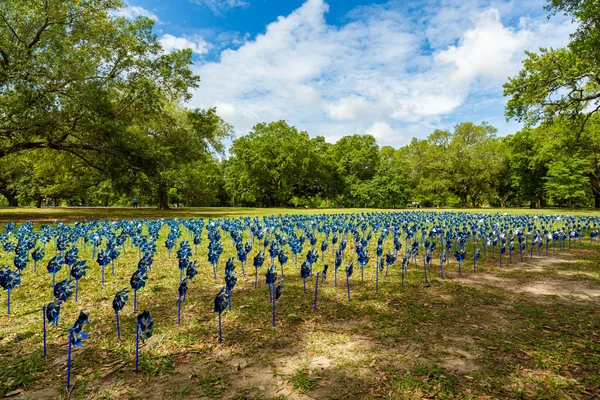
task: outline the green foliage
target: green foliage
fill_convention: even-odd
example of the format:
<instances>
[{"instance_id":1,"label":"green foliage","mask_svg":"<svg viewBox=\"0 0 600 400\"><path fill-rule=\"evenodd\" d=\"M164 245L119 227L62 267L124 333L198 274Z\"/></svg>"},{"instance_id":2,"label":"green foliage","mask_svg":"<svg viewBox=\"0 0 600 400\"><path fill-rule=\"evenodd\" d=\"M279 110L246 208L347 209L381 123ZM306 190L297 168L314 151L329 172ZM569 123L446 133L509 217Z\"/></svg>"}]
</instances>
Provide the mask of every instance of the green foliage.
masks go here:
<instances>
[{"instance_id":1,"label":"green foliage","mask_svg":"<svg viewBox=\"0 0 600 400\"><path fill-rule=\"evenodd\" d=\"M557 117L569 119L576 124L579 134L583 130L590 117L600 109L600 19L600 3L596 0L550 0L547 9L554 13L563 13L572 17L578 27L567 47L559 49L540 49L539 53L528 52L521 71L504 85L504 94L510 97L506 109L506 116L525 122L529 127L543 121L552 122Z\"/></svg>"},{"instance_id":2,"label":"green foliage","mask_svg":"<svg viewBox=\"0 0 600 400\"><path fill-rule=\"evenodd\" d=\"M262 123L255 126L249 135L236 139L231 146L230 152L232 156L226 165L225 172L226 184L234 205L258 204L267 206L286 205L294 195L310 197L317 195L322 191L322 181L321 158L318 153L319 147L322 143L322 138L310 139L308 133L299 131L282 120L268 124Z\"/></svg>"},{"instance_id":3,"label":"green foliage","mask_svg":"<svg viewBox=\"0 0 600 400\"><path fill-rule=\"evenodd\" d=\"M447 199L451 195L458 196L462 207L466 207L469 200L473 206L479 206L493 194L505 156L502 142L497 139L495 135L496 129L485 122L479 125L468 122L456 125L453 134L447 131L437 130L426 139L421 141L415 140L410 144L405 152L413 169L413 181L422 195L432 195L437 193L441 199Z\"/></svg>"},{"instance_id":4,"label":"green foliage","mask_svg":"<svg viewBox=\"0 0 600 400\"><path fill-rule=\"evenodd\" d=\"M549 164L548 174L544 187L551 199L555 200L559 204L564 205L566 202L572 209L573 202L582 201L589 197L588 192L589 186L586 181L585 176L586 169L586 164L584 160L574 159L562 160L558 159Z\"/></svg>"}]
</instances>

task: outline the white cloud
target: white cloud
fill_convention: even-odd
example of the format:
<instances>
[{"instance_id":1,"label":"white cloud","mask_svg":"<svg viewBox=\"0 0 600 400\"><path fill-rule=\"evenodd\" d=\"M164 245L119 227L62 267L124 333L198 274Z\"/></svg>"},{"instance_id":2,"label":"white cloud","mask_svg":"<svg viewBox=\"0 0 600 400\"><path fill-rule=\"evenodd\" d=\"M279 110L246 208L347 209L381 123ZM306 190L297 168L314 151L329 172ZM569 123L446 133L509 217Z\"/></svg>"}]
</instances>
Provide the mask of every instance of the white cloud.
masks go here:
<instances>
[{"instance_id":1,"label":"white cloud","mask_svg":"<svg viewBox=\"0 0 600 400\"><path fill-rule=\"evenodd\" d=\"M243 0L190 0L190 2L200 5L206 6L208 8L215 14L221 16L226 12L231 9L239 7L244 8L248 7L251 4L247 1Z\"/></svg>"},{"instance_id":2,"label":"white cloud","mask_svg":"<svg viewBox=\"0 0 600 400\"><path fill-rule=\"evenodd\" d=\"M514 7L502 1L498 7L481 8L479 2L461 2L449 0L439 9L426 8L427 15L412 16L405 10L390 6L359 9L343 26L328 25L324 18L330 7L322 0L307 0L301 7L269 24L264 33L245 40L239 48L222 50L219 60L195 66L195 72L200 75L202 82L192 101L194 107L217 106L218 113L235 126L238 135L244 135L255 123L283 119L313 135L324 135L329 140L334 140L344 135L369 131L387 144L405 144L409 133L424 136L440 125L449 124L471 97L502 98L502 82L518 71L526 49L535 50L541 46L559 46L565 44L573 27L567 20L546 20L544 16L517 15ZM468 21L457 28L452 25L462 14ZM502 19L503 11L519 24L511 25ZM498 116L503 114L501 102L494 102ZM431 37L447 34L436 43Z\"/></svg>"},{"instance_id":3,"label":"white cloud","mask_svg":"<svg viewBox=\"0 0 600 400\"><path fill-rule=\"evenodd\" d=\"M204 54L208 52L210 48L210 44L205 41L202 37L197 36L181 37L177 37L170 34L164 34L160 39L161 45L166 52L171 52L175 50L180 50L190 48L192 52L200 55Z\"/></svg>"},{"instance_id":4,"label":"white cloud","mask_svg":"<svg viewBox=\"0 0 600 400\"><path fill-rule=\"evenodd\" d=\"M157 22L160 21L157 15L151 11L139 6L134 6L128 5L113 13L116 15L130 19L134 19L139 16L147 17Z\"/></svg>"}]
</instances>

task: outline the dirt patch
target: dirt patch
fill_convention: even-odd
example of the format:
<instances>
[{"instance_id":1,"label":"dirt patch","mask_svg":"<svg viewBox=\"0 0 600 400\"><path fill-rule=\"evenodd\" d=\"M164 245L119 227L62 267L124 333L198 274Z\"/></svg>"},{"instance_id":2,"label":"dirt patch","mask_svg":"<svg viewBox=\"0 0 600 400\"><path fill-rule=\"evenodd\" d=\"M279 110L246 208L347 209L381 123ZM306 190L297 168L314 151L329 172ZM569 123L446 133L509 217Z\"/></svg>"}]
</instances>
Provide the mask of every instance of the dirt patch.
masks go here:
<instances>
[{"instance_id":1,"label":"dirt patch","mask_svg":"<svg viewBox=\"0 0 600 400\"><path fill-rule=\"evenodd\" d=\"M600 286L594 283L580 280L564 279L557 279L553 277L544 277L526 282L517 279L505 278L489 274L479 274L468 277L456 279L461 283L473 285L486 285L501 289L515 293L525 293L537 296L546 296L551 295L558 296L565 299L575 298L585 300L591 300L596 301L600 300Z\"/></svg>"}]
</instances>

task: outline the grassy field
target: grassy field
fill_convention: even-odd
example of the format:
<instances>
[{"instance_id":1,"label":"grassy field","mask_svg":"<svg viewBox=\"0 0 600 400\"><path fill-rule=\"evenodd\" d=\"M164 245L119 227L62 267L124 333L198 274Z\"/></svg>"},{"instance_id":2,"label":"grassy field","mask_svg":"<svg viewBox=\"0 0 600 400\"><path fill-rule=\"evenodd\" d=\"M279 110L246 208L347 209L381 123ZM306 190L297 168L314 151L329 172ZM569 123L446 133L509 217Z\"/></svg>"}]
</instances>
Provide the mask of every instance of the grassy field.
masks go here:
<instances>
[{"instance_id":1,"label":"grassy field","mask_svg":"<svg viewBox=\"0 0 600 400\"><path fill-rule=\"evenodd\" d=\"M0 222L17 221L38 221L43 222L88 220L93 219L152 218L210 218L291 214L347 213L374 212L394 212L407 210L355 208L310 209L294 208L239 208L217 207L195 208L174 208L170 210L158 210L148 207L137 208L127 207L120 208L114 207L61 207L43 208L21 207L19 208L0 208ZM513 208L445 209L433 208L423 208L421 209L407 209L411 211L462 212L487 213L532 214L590 215L599 216L600 212L596 210L578 209L573 210L552 208L543 209Z\"/></svg>"},{"instance_id":2,"label":"grassy field","mask_svg":"<svg viewBox=\"0 0 600 400\"><path fill-rule=\"evenodd\" d=\"M214 297L222 285L223 264L232 251L230 238L224 236L218 283L214 283L206 255L206 237L198 248L199 275L192 281L182 311L182 324L177 326L177 288L179 277L176 258L168 259L162 235L158 252L147 286L138 293L138 310L149 309L154 319L154 336L142 347L139 374L134 373L134 343L135 321L131 299L123 311L121 321L123 340L117 341L111 300L117 290L129 286L129 278L137 266L137 254L130 245L117 262L114 278L107 267L107 286L100 286L100 270L93 261L87 276L81 281L79 303L70 300L63 305L59 327L48 330L48 359L42 357L41 307L52 299L50 279L45 269L49 255L34 274L31 265L24 272L22 287L12 291L12 316L0 314L0 394L22 399L58 398L139 399L194 398L265 399L275 398L404 399L442 398L503 399L591 398L600 395L600 248L582 244L573 250L551 251L548 255L509 264L507 255L500 270L497 254L480 260L476 274L471 261L463 264L462 276L458 276L456 260L445 266L446 280L440 279L435 260L429 272L430 286L423 287L423 270L410 267L403 287L398 263L390 267L389 276L381 278L379 294L375 293L373 260L362 276L358 267L350 281L352 301L348 303L345 282L340 275L335 288L331 271L319 289L318 310L313 312L314 279L309 281L306 295L298 271L291 259L286 268L286 283L277 306L277 327L271 327L271 308L264 278L268 257L260 271L258 289L253 289L253 270L250 260L245 278L237 265L238 283L232 294L232 311L223 315L223 344L217 341L217 316L212 311ZM81 218L249 216L298 211L286 209L188 209L159 212L147 209L20 209L0 211L0 219L72 220ZM89 338L73 355L73 390L65 391L68 328L81 310L90 313ZM13 264L1 251L0 264ZM56 280L68 277L64 267ZM80 247L80 255L89 260L91 249L84 255ZM255 245L249 260L259 251ZM330 252L325 261L333 265Z\"/></svg>"}]
</instances>

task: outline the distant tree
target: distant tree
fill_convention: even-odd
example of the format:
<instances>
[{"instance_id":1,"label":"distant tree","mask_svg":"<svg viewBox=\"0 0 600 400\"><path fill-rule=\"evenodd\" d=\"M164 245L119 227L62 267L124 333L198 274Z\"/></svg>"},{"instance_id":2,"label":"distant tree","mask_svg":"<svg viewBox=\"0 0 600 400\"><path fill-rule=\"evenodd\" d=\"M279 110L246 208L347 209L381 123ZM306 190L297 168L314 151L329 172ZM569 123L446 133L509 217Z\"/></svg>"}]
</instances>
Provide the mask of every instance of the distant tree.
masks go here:
<instances>
[{"instance_id":1,"label":"distant tree","mask_svg":"<svg viewBox=\"0 0 600 400\"><path fill-rule=\"evenodd\" d=\"M374 177L380 161L379 147L374 137L366 134L364 135L358 135L344 136L334 144L333 148L332 155L336 164L336 174L339 178L337 192L341 197L343 203L352 206L364 206L371 201L372 191L370 187L370 180Z\"/></svg>"},{"instance_id":2,"label":"distant tree","mask_svg":"<svg viewBox=\"0 0 600 400\"><path fill-rule=\"evenodd\" d=\"M323 185L319 180L319 171L320 161L318 150L322 144L323 138L309 139L308 133L301 131L283 121L257 124L249 134L235 140L230 149L231 156L226 164L225 171L226 186L234 204L256 204L266 206L286 206L293 196L312 196L318 194Z\"/></svg>"},{"instance_id":3,"label":"distant tree","mask_svg":"<svg viewBox=\"0 0 600 400\"><path fill-rule=\"evenodd\" d=\"M585 160L573 158L567 159L558 159L549 164L548 173L544 187L548 195L553 201L559 205L567 204L572 209L574 202L585 202L586 198L589 198L589 193L590 187L585 177L587 165Z\"/></svg>"}]
</instances>

